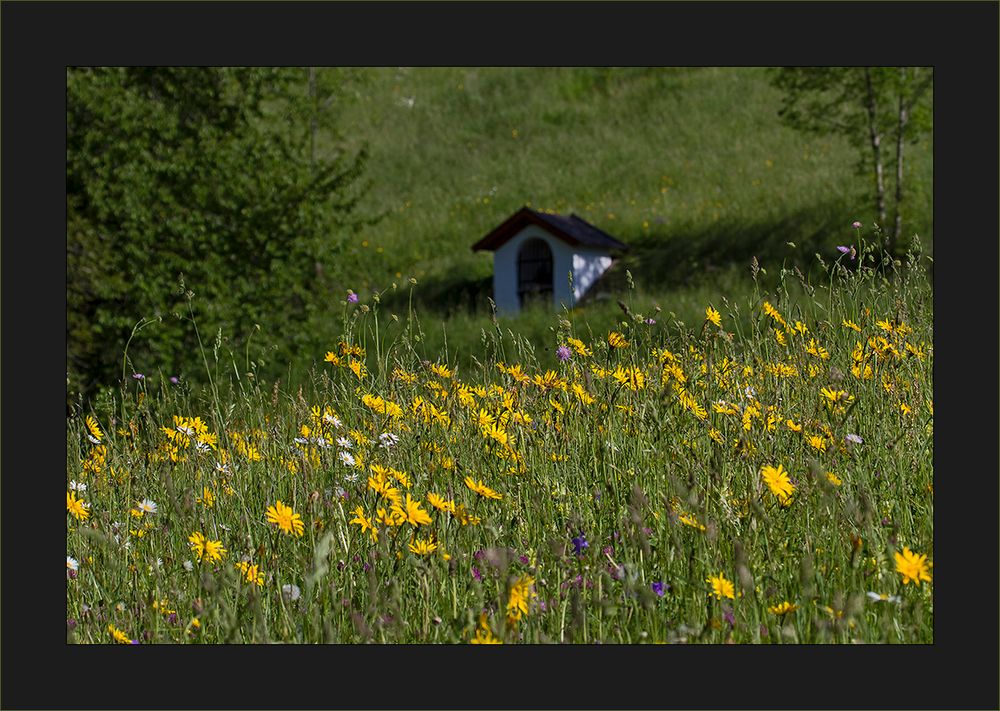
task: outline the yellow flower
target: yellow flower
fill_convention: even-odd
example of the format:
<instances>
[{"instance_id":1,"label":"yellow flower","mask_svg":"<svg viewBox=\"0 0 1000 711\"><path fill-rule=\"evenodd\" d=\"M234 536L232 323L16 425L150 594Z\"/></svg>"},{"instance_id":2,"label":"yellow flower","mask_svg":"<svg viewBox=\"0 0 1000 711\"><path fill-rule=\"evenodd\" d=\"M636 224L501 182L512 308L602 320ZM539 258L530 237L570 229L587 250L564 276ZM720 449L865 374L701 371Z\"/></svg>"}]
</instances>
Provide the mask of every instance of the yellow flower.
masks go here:
<instances>
[{"instance_id":1,"label":"yellow flower","mask_svg":"<svg viewBox=\"0 0 1000 711\"><path fill-rule=\"evenodd\" d=\"M427 540L416 538L408 545L409 550L414 553L420 555L428 555L439 548L437 544L432 538Z\"/></svg>"},{"instance_id":2,"label":"yellow flower","mask_svg":"<svg viewBox=\"0 0 1000 711\"><path fill-rule=\"evenodd\" d=\"M718 327L721 327L721 314L711 306L708 306L706 310L706 320L709 321Z\"/></svg>"},{"instance_id":3,"label":"yellow flower","mask_svg":"<svg viewBox=\"0 0 1000 711\"><path fill-rule=\"evenodd\" d=\"M836 475L831 472L827 472L825 475L829 482L836 486L840 486L842 483L842 479Z\"/></svg>"},{"instance_id":4,"label":"yellow flower","mask_svg":"<svg viewBox=\"0 0 1000 711\"><path fill-rule=\"evenodd\" d=\"M630 344L628 340L620 332L614 331L608 334L607 340L610 347L621 349L628 347Z\"/></svg>"},{"instance_id":5,"label":"yellow flower","mask_svg":"<svg viewBox=\"0 0 1000 711\"><path fill-rule=\"evenodd\" d=\"M912 581L918 586L923 581L931 582L932 578L928 569L933 564L927 563L927 555L919 555L912 552L909 548L904 546L903 553L895 552L896 570L902 575L904 585Z\"/></svg>"},{"instance_id":6,"label":"yellow flower","mask_svg":"<svg viewBox=\"0 0 1000 711\"><path fill-rule=\"evenodd\" d=\"M360 505L352 511L356 516L348 523L361 525L362 534L363 533L368 530L373 542L377 542L378 538L378 532L377 527L373 524L371 520L364 515L363 509Z\"/></svg>"},{"instance_id":7,"label":"yellow flower","mask_svg":"<svg viewBox=\"0 0 1000 711\"><path fill-rule=\"evenodd\" d=\"M842 322L842 326L853 330L860 333L861 329L860 326L851 320L845 318Z\"/></svg>"},{"instance_id":8,"label":"yellow flower","mask_svg":"<svg viewBox=\"0 0 1000 711\"><path fill-rule=\"evenodd\" d=\"M109 624L108 629L115 641L120 644L131 644L131 640L129 638L124 632L117 628L113 624Z\"/></svg>"},{"instance_id":9,"label":"yellow flower","mask_svg":"<svg viewBox=\"0 0 1000 711\"><path fill-rule=\"evenodd\" d=\"M645 377L643 373L639 368L632 366L624 369L620 364L611 374L614 379L624 386L633 391L637 391L645 388Z\"/></svg>"},{"instance_id":10,"label":"yellow flower","mask_svg":"<svg viewBox=\"0 0 1000 711\"><path fill-rule=\"evenodd\" d=\"M430 505L443 512L454 513L455 509L455 504L453 500L446 500L442 497L430 491L427 495L427 500Z\"/></svg>"},{"instance_id":11,"label":"yellow flower","mask_svg":"<svg viewBox=\"0 0 1000 711\"><path fill-rule=\"evenodd\" d=\"M506 608L508 621L512 624L518 621L524 616L528 614L528 608L530 601L537 595L531 588L535 581L534 578L528 575L521 575L511 587L509 598Z\"/></svg>"},{"instance_id":12,"label":"yellow flower","mask_svg":"<svg viewBox=\"0 0 1000 711\"><path fill-rule=\"evenodd\" d=\"M466 476L464 482L467 487L476 493L484 497L498 500L502 499L502 495L488 487L481 481L477 482L470 476Z\"/></svg>"},{"instance_id":13,"label":"yellow flower","mask_svg":"<svg viewBox=\"0 0 1000 711\"><path fill-rule=\"evenodd\" d=\"M762 306L764 313L771 317L776 322L784 326L787 324L781 315L769 302L765 301Z\"/></svg>"},{"instance_id":14,"label":"yellow flower","mask_svg":"<svg viewBox=\"0 0 1000 711\"><path fill-rule=\"evenodd\" d=\"M89 433L88 437L92 443L97 444L101 442L104 436L96 419L89 414L86 418L85 423Z\"/></svg>"},{"instance_id":15,"label":"yellow flower","mask_svg":"<svg viewBox=\"0 0 1000 711\"><path fill-rule=\"evenodd\" d=\"M473 638L470 640L470 644L502 644L503 642L494 636L487 621L486 613L481 613L478 627Z\"/></svg>"},{"instance_id":16,"label":"yellow flower","mask_svg":"<svg viewBox=\"0 0 1000 711\"><path fill-rule=\"evenodd\" d=\"M796 610L798 606L787 601L783 601L782 603L768 607L769 612L779 616L783 616Z\"/></svg>"},{"instance_id":17,"label":"yellow flower","mask_svg":"<svg viewBox=\"0 0 1000 711\"><path fill-rule=\"evenodd\" d=\"M827 446L825 441L823 437L815 435L807 435L806 439L809 445L814 448L820 451L826 451Z\"/></svg>"},{"instance_id":18,"label":"yellow flower","mask_svg":"<svg viewBox=\"0 0 1000 711\"><path fill-rule=\"evenodd\" d=\"M395 502L392 506L391 512L397 519L401 519L401 523L409 523L414 526L425 525L431 524L432 520L429 514L424 509L420 508L421 502L412 499L409 493L407 493L404 507Z\"/></svg>"},{"instance_id":19,"label":"yellow flower","mask_svg":"<svg viewBox=\"0 0 1000 711\"><path fill-rule=\"evenodd\" d=\"M779 500L780 504L784 506L789 504L795 488L781 465L776 468L766 464L761 471L762 478L769 489Z\"/></svg>"},{"instance_id":20,"label":"yellow flower","mask_svg":"<svg viewBox=\"0 0 1000 711\"><path fill-rule=\"evenodd\" d=\"M587 357L592 355L592 351L580 340L573 338L567 338L567 341L577 354L581 356Z\"/></svg>"},{"instance_id":21,"label":"yellow flower","mask_svg":"<svg viewBox=\"0 0 1000 711\"><path fill-rule=\"evenodd\" d=\"M437 364L431 364L431 370L434 374L444 378L451 378L454 372L450 370L446 366Z\"/></svg>"},{"instance_id":22,"label":"yellow flower","mask_svg":"<svg viewBox=\"0 0 1000 711\"><path fill-rule=\"evenodd\" d=\"M203 487L203 491L201 495L196 498L196 502L203 504L208 508L212 508L214 506L215 496L213 492L207 487Z\"/></svg>"},{"instance_id":23,"label":"yellow flower","mask_svg":"<svg viewBox=\"0 0 1000 711\"><path fill-rule=\"evenodd\" d=\"M77 499L74 493L67 491L67 511L80 521L86 520L90 516L89 508L89 504L81 499Z\"/></svg>"},{"instance_id":24,"label":"yellow flower","mask_svg":"<svg viewBox=\"0 0 1000 711\"><path fill-rule=\"evenodd\" d=\"M227 551L222 545L222 541L214 541L206 539L201 532L194 532L189 538L189 544L201 563L206 557L211 561L219 561Z\"/></svg>"},{"instance_id":25,"label":"yellow flower","mask_svg":"<svg viewBox=\"0 0 1000 711\"><path fill-rule=\"evenodd\" d=\"M717 599L721 599L724 597L731 599L735 599L733 583L725 578L723 572L716 576L711 576L705 580L712 584L712 591L710 595L714 594Z\"/></svg>"},{"instance_id":26,"label":"yellow flower","mask_svg":"<svg viewBox=\"0 0 1000 711\"><path fill-rule=\"evenodd\" d=\"M777 343L782 346L786 346L787 344L785 336L783 331L779 329L774 329L775 337Z\"/></svg>"},{"instance_id":27,"label":"yellow flower","mask_svg":"<svg viewBox=\"0 0 1000 711\"><path fill-rule=\"evenodd\" d=\"M364 364L357 360L352 358L349 362L349 368L359 380L363 379L367 374L367 370L364 365Z\"/></svg>"},{"instance_id":28,"label":"yellow flower","mask_svg":"<svg viewBox=\"0 0 1000 711\"><path fill-rule=\"evenodd\" d=\"M234 566L244 574L245 581L251 583L258 585L259 587L263 587L265 583L264 579L259 570L259 566L256 564L251 564L247 561L241 561Z\"/></svg>"},{"instance_id":29,"label":"yellow flower","mask_svg":"<svg viewBox=\"0 0 1000 711\"><path fill-rule=\"evenodd\" d=\"M294 512L289 506L285 505L282 501L278 500L275 505L268 507L266 511L266 520L271 523L277 524L280 529L288 534L293 534L301 537L304 533L304 523L300 515Z\"/></svg>"}]
</instances>

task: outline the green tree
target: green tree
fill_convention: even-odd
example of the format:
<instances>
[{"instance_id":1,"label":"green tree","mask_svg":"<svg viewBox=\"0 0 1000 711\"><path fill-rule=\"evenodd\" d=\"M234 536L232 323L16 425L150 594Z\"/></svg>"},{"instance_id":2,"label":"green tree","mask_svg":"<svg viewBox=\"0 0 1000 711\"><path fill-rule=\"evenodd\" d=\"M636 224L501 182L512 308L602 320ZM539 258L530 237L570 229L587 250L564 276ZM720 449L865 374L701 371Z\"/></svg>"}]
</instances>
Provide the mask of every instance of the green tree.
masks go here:
<instances>
[{"instance_id":1,"label":"green tree","mask_svg":"<svg viewBox=\"0 0 1000 711\"><path fill-rule=\"evenodd\" d=\"M772 75L772 84L783 92L782 105L778 115L785 124L798 130L819 134L841 134L859 151L859 173L870 176L876 220L885 233L885 248L891 252L902 236L903 222L905 147L932 129L932 107L933 69L924 67L786 67L776 69ZM894 145L891 157L895 166L892 195L893 227L888 226L886 163L886 141Z\"/></svg>"},{"instance_id":2,"label":"green tree","mask_svg":"<svg viewBox=\"0 0 1000 711\"><path fill-rule=\"evenodd\" d=\"M259 326L275 352L267 358L272 376L282 373L286 361L317 346L317 325L328 317L337 251L360 223L358 202L364 192L365 149L349 152L332 128L334 115L308 92L306 68L72 68L67 71L68 360L78 388L86 393L121 378L123 348L139 319L159 317L160 322L132 342L128 353L139 369L193 373L201 359L189 307L208 341L223 331L236 353ZM324 87L328 104L337 87L336 77L328 77ZM325 151L316 149L316 136L325 137Z\"/></svg>"}]
</instances>

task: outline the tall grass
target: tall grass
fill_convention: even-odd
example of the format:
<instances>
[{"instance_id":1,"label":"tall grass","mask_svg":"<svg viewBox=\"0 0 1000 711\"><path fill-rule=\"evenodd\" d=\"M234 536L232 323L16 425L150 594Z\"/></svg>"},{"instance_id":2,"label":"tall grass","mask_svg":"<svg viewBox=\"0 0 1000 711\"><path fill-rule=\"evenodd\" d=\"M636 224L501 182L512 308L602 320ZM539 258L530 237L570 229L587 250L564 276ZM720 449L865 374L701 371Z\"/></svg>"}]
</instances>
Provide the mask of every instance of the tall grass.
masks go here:
<instances>
[{"instance_id":1,"label":"tall grass","mask_svg":"<svg viewBox=\"0 0 1000 711\"><path fill-rule=\"evenodd\" d=\"M588 329L569 312L549 317L545 351L500 320L480 329L472 365L455 368L456 351L430 345L440 325L405 310L394 319L382 309L382 297L341 305L339 342L299 381L263 383L233 353L214 379L218 392L194 391L155 377L140 379L69 423L67 476L89 508L82 519L67 510L68 593L69 641L108 644L118 629L122 641L194 643L736 642L759 643L933 642L933 582L905 582L896 559L904 550L933 559L933 309L922 256L879 263L872 252L819 264L816 279L793 269L776 270L773 288L755 264L742 296L724 299L707 291L684 317L630 289L618 310L613 333ZM302 534L269 522L266 513L280 501L302 518ZM200 559L190 540L196 532L226 548L219 560ZM790 475L782 491L763 476L779 466ZM719 311L720 326L707 318L709 305Z\"/></svg>"}]
</instances>

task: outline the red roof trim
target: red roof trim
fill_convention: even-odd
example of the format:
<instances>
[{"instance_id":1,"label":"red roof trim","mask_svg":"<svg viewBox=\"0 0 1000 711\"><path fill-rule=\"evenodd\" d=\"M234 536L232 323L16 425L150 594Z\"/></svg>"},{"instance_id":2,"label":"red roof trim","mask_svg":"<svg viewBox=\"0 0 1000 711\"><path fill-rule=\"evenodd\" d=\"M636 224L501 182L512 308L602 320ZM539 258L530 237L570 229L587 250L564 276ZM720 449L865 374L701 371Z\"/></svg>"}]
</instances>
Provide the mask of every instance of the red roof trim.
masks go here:
<instances>
[{"instance_id":1,"label":"red roof trim","mask_svg":"<svg viewBox=\"0 0 1000 711\"><path fill-rule=\"evenodd\" d=\"M494 251L500 247L519 232L523 227L529 224L540 226L551 234L574 246L580 244L579 240L543 220L529 208L523 207L500 225L472 246L473 251L489 250Z\"/></svg>"}]
</instances>

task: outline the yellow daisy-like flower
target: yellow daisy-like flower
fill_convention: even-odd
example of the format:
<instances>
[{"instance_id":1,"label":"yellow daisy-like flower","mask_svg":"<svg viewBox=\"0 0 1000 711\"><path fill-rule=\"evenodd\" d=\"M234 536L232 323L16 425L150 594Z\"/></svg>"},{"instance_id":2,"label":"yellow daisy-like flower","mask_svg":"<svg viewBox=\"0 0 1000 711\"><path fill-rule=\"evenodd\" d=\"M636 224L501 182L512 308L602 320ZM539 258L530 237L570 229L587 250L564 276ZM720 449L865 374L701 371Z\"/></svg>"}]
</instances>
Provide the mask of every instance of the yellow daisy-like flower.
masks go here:
<instances>
[{"instance_id":1,"label":"yellow daisy-like flower","mask_svg":"<svg viewBox=\"0 0 1000 711\"><path fill-rule=\"evenodd\" d=\"M300 515L294 512L289 506L285 505L282 501L278 500L275 505L268 507L266 511L266 520L271 523L275 524L283 531L287 534L293 534L301 537L304 533L304 523Z\"/></svg>"},{"instance_id":2,"label":"yellow daisy-like flower","mask_svg":"<svg viewBox=\"0 0 1000 711\"><path fill-rule=\"evenodd\" d=\"M409 550L414 553L420 555L428 555L437 550L438 546L433 538L425 540L423 539L415 538L408 546Z\"/></svg>"},{"instance_id":3,"label":"yellow daisy-like flower","mask_svg":"<svg viewBox=\"0 0 1000 711\"><path fill-rule=\"evenodd\" d=\"M840 486L842 483L842 479L833 473L828 471L825 475L829 482L835 486Z\"/></svg>"},{"instance_id":4,"label":"yellow daisy-like flower","mask_svg":"<svg viewBox=\"0 0 1000 711\"><path fill-rule=\"evenodd\" d=\"M842 327L848 328L857 332L861 332L860 326L851 320L845 318L842 322Z\"/></svg>"},{"instance_id":5,"label":"yellow daisy-like flower","mask_svg":"<svg viewBox=\"0 0 1000 711\"><path fill-rule=\"evenodd\" d=\"M451 378L454 372L446 366L437 364L431 364L431 370L434 374L444 378Z\"/></svg>"},{"instance_id":6,"label":"yellow daisy-like flower","mask_svg":"<svg viewBox=\"0 0 1000 711\"><path fill-rule=\"evenodd\" d=\"M537 595L531 588L535 581L534 578L528 575L521 575L511 587L510 594L506 608L508 620L511 624L515 623L528 614L529 602Z\"/></svg>"},{"instance_id":7,"label":"yellow daisy-like flower","mask_svg":"<svg viewBox=\"0 0 1000 711\"><path fill-rule=\"evenodd\" d=\"M74 493L67 491L67 511L80 521L86 520L90 516L89 508L89 504L81 499L77 499Z\"/></svg>"},{"instance_id":8,"label":"yellow daisy-like flower","mask_svg":"<svg viewBox=\"0 0 1000 711\"><path fill-rule=\"evenodd\" d=\"M784 601L776 605L767 607L770 613L780 616L783 616L795 611L798 607L798 606L787 601Z\"/></svg>"},{"instance_id":9,"label":"yellow daisy-like flower","mask_svg":"<svg viewBox=\"0 0 1000 711\"><path fill-rule=\"evenodd\" d=\"M114 624L109 624L107 629L117 643L122 644L131 644L131 640L129 638L124 632L113 625Z\"/></svg>"},{"instance_id":10,"label":"yellow daisy-like flower","mask_svg":"<svg viewBox=\"0 0 1000 711\"><path fill-rule=\"evenodd\" d=\"M762 468L761 473L763 480L773 494L778 498L781 505L784 506L789 504L795 488L791 482L787 474L780 464L777 468L767 465Z\"/></svg>"},{"instance_id":11,"label":"yellow daisy-like flower","mask_svg":"<svg viewBox=\"0 0 1000 711\"><path fill-rule=\"evenodd\" d=\"M496 499L502 499L502 495L488 487L482 481L476 482L471 476L467 476L464 481L464 482L469 489L478 494L487 498Z\"/></svg>"},{"instance_id":12,"label":"yellow daisy-like flower","mask_svg":"<svg viewBox=\"0 0 1000 711\"><path fill-rule=\"evenodd\" d=\"M200 532L194 532L189 538L189 544L200 562L207 558L209 561L219 561L227 551L222 545L222 541L213 541L208 539Z\"/></svg>"},{"instance_id":13,"label":"yellow daisy-like flower","mask_svg":"<svg viewBox=\"0 0 1000 711\"><path fill-rule=\"evenodd\" d=\"M427 495L427 500L430 505L436 509L448 513L454 513L455 509L455 504L453 500L446 500L442 497L430 491Z\"/></svg>"},{"instance_id":14,"label":"yellow daisy-like flower","mask_svg":"<svg viewBox=\"0 0 1000 711\"><path fill-rule=\"evenodd\" d=\"M258 564L251 564L247 561L241 561L234 566L242 572L247 583L248 582L263 587L265 583L263 576L260 572Z\"/></svg>"},{"instance_id":15,"label":"yellow daisy-like flower","mask_svg":"<svg viewBox=\"0 0 1000 711\"><path fill-rule=\"evenodd\" d=\"M487 617L485 613L481 613L478 627L473 638L470 640L470 644L503 644L502 640L495 637L492 632L487 621Z\"/></svg>"},{"instance_id":16,"label":"yellow daisy-like flower","mask_svg":"<svg viewBox=\"0 0 1000 711\"><path fill-rule=\"evenodd\" d=\"M367 376L367 370L362 362L352 358L348 364L349 368L359 380L360 380Z\"/></svg>"},{"instance_id":17,"label":"yellow daisy-like flower","mask_svg":"<svg viewBox=\"0 0 1000 711\"><path fill-rule=\"evenodd\" d=\"M588 357L592 355L592 352L581 340L573 338L567 338L568 344L572 347L576 354L584 357Z\"/></svg>"},{"instance_id":18,"label":"yellow daisy-like flower","mask_svg":"<svg viewBox=\"0 0 1000 711\"><path fill-rule=\"evenodd\" d=\"M715 309L711 306L708 306L706 310L706 320L712 323L717 327L721 327L721 314Z\"/></svg>"},{"instance_id":19,"label":"yellow daisy-like flower","mask_svg":"<svg viewBox=\"0 0 1000 711\"><path fill-rule=\"evenodd\" d=\"M709 595L714 595L718 599L726 598L735 599L735 592L733 583L725 578L723 572L716 576L711 576L705 579L712 584L712 591Z\"/></svg>"},{"instance_id":20,"label":"yellow daisy-like flower","mask_svg":"<svg viewBox=\"0 0 1000 711\"><path fill-rule=\"evenodd\" d=\"M428 525L433 522L429 514L421 508L421 502L412 499L408 492L405 498L405 505L394 503L391 508L391 515L402 523L408 523L416 527L420 525Z\"/></svg>"},{"instance_id":21,"label":"yellow daisy-like flower","mask_svg":"<svg viewBox=\"0 0 1000 711\"><path fill-rule=\"evenodd\" d=\"M607 340L610 347L621 349L628 347L630 344L628 340L620 332L614 331L608 334Z\"/></svg>"},{"instance_id":22,"label":"yellow daisy-like flower","mask_svg":"<svg viewBox=\"0 0 1000 711\"><path fill-rule=\"evenodd\" d=\"M92 416L88 415L85 420L85 423L89 433L88 437L92 443L97 444L101 442L104 436L104 435L96 419Z\"/></svg>"},{"instance_id":23,"label":"yellow daisy-like flower","mask_svg":"<svg viewBox=\"0 0 1000 711\"><path fill-rule=\"evenodd\" d=\"M362 508L359 504L352 512L356 516L348 522L352 524L357 524L361 526L362 533L368 531L373 542L377 542L378 538L378 528L373 524L372 520L366 517Z\"/></svg>"},{"instance_id":24,"label":"yellow daisy-like flower","mask_svg":"<svg viewBox=\"0 0 1000 711\"><path fill-rule=\"evenodd\" d=\"M827 447L826 441L822 436L814 435L807 435L806 438L807 443L812 447L820 451L826 451Z\"/></svg>"},{"instance_id":25,"label":"yellow daisy-like flower","mask_svg":"<svg viewBox=\"0 0 1000 711\"><path fill-rule=\"evenodd\" d=\"M619 364L611 374L614 379L622 385L633 391L644 389L645 385L645 377L642 371L638 367L632 366L624 368Z\"/></svg>"},{"instance_id":26,"label":"yellow daisy-like flower","mask_svg":"<svg viewBox=\"0 0 1000 711\"><path fill-rule=\"evenodd\" d=\"M931 582L932 578L929 572L929 568L933 565L927 562L927 556L914 553L909 548L904 546L903 553L896 552L894 557L896 562L896 571L902 575L904 585L912 581L918 586L923 581Z\"/></svg>"}]
</instances>

